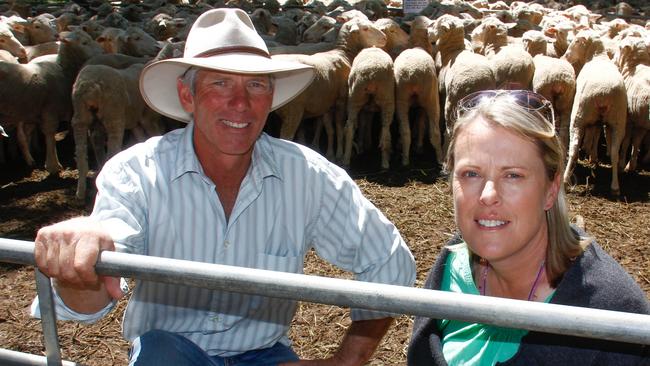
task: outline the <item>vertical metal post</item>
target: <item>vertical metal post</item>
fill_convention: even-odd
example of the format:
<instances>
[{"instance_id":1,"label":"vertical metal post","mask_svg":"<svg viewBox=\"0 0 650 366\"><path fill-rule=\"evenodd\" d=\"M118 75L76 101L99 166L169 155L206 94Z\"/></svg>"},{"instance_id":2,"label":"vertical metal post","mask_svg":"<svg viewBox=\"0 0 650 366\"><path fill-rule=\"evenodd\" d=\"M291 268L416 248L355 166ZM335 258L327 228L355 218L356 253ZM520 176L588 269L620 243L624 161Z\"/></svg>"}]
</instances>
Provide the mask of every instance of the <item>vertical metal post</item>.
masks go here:
<instances>
[{"instance_id":1,"label":"vertical metal post","mask_svg":"<svg viewBox=\"0 0 650 366\"><path fill-rule=\"evenodd\" d=\"M35 275L37 291L39 298L39 309L40 309L47 363L48 366L61 366L62 363L57 331L55 307L50 279L39 270L35 268Z\"/></svg>"}]
</instances>

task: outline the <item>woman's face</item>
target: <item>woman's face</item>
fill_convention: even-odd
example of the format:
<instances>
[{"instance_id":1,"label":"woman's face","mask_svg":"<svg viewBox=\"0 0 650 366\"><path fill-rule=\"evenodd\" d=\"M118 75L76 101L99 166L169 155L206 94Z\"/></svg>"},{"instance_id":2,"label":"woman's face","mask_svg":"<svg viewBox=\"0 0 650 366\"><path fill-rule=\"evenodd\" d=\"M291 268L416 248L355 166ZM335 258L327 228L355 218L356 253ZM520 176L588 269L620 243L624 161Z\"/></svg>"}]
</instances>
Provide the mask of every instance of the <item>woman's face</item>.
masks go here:
<instances>
[{"instance_id":1,"label":"woman's face","mask_svg":"<svg viewBox=\"0 0 650 366\"><path fill-rule=\"evenodd\" d=\"M455 159L452 183L456 222L465 240L474 253L493 263L506 260L526 260L540 251L545 251L547 244L547 229L545 210L551 208L556 198L559 186L559 175L553 181L549 180L539 151L535 144L503 128L490 125L480 117L464 128L457 137L454 153Z\"/></svg>"}]
</instances>

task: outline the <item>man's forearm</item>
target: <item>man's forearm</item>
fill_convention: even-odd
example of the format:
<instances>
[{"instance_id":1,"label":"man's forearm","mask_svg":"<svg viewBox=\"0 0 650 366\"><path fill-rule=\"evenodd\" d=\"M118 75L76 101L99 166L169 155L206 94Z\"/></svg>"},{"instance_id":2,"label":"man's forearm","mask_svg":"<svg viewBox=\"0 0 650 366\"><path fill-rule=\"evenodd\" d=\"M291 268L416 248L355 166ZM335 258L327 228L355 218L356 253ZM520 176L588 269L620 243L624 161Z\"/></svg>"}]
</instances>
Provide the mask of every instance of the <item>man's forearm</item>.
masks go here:
<instances>
[{"instance_id":1,"label":"man's forearm","mask_svg":"<svg viewBox=\"0 0 650 366\"><path fill-rule=\"evenodd\" d=\"M348 330L337 352L332 358L338 360L337 365L363 365L370 359L384 336L390 327L394 319L392 318L382 318L370 320L353 321Z\"/></svg>"}]
</instances>

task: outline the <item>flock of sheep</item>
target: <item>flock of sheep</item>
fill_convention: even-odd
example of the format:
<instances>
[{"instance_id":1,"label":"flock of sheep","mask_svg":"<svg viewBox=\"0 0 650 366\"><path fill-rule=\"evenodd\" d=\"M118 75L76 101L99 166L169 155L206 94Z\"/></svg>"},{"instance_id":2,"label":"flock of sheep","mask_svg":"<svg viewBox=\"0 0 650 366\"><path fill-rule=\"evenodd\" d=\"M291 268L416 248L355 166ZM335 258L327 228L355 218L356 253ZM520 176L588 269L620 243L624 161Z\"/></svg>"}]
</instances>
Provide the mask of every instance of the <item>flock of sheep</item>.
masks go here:
<instances>
[{"instance_id":1,"label":"flock of sheep","mask_svg":"<svg viewBox=\"0 0 650 366\"><path fill-rule=\"evenodd\" d=\"M388 170L393 146L399 146L402 165L410 164L412 138L418 151L423 148L425 137L433 147L437 163L443 162L447 135L453 125L454 105L463 97L475 91L498 88L531 89L553 102L557 132L569 151L564 179L568 181L581 148L594 164L598 162L598 141L604 128L612 170L611 192L620 193L618 170L634 171L638 160L650 161L650 22L637 25L618 18L608 22L581 5L559 10L521 1L453 0L433 1L418 14L389 17L388 7L402 7L396 0L319 1L233 0L200 0L191 4L170 0L131 0L119 6L100 0L84 8L74 3L30 17L21 13L15 4L0 16L0 124L15 140L26 163L35 164L29 148L35 126L44 134L46 153L45 168L54 175L62 168L57 158L55 137L61 121L70 121L79 176L76 198L85 198L89 137L99 164L122 148L126 130L139 141L178 126L147 108L138 91L138 77L145 63L182 55L184 37L199 14L213 7L236 6L248 11L260 35L264 38L273 57L298 61L315 67L316 79L300 96L274 112L281 121L281 138L293 139L302 134L301 121L316 117L314 144L318 146L322 127L327 137L326 156L348 167L352 155L377 144L381 153L381 167ZM379 142L372 142L372 124L377 123ZM619 3L620 12L632 11L627 4ZM391 132L399 132L399 141L393 142ZM1 147L0 160L6 159Z\"/></svg>"}]
</instances>

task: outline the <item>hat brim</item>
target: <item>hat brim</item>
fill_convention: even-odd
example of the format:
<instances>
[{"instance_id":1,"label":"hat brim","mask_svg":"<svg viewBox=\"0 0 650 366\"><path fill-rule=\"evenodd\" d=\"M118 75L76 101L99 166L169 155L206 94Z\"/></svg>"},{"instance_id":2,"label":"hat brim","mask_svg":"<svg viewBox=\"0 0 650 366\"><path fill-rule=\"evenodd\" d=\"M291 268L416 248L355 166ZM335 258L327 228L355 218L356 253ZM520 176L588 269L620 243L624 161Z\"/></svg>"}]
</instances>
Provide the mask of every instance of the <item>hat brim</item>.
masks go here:
<instances>
[{"instance_id":1,"label":"hat brim","mask_svg":"<svg viewBox=\"0 0 650 366\"><path fill-rule=\"evenodd\" d=\"M274 74L274 92L271 110L279 108L301 93L311 82L314 77L313 67L303 64L273 59L258 55L247 53L230 53L208 57L188 58L175 58L159 61L148 65L143 69L140 79L140 89L145 102L155 111L169 117L184 122L191 121L191 115L184 110L179 101L177 89L177 80L190 66L229 73L246 74Z\"/></svg>"}]
</instances>

